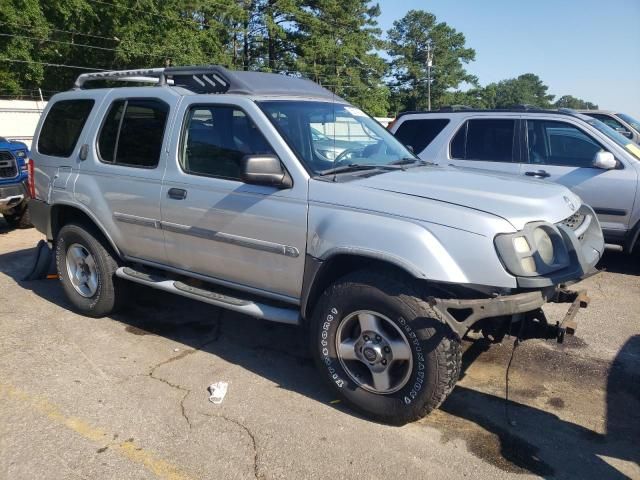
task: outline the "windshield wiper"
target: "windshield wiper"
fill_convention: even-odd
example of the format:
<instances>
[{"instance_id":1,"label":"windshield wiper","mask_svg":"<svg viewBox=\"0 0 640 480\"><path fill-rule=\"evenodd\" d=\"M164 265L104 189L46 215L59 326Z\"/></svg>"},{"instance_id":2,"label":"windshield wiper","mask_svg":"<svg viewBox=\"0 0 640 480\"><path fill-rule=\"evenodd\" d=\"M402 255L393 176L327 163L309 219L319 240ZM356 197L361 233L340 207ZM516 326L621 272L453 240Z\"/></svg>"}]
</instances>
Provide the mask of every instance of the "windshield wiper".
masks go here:
<instances>
[{"instance_id":1,"label":"windshield wiper","mask_svg":"<svg viewBox=\"0 0 640 480\"><path fill-rule=\"evenodd\" d=\"M367 170L396 170L404 168L400 165L384 164L354 164L344 165L320 171L318 173L319 176L333 175L343 173Z\"/></svg>"},{"instance_id":2,"label":"windshield wiper","mask_svg":"<svg viewBox=\"0 0 640 480\"><path fill-rule=\"evenodd\" d=\"M405 157L398 160L392 162L388 165L414 165L418 166L433 165L437 165L434 163L430 162L417 158L409 157Z\"/></svg>"}]
</instances>

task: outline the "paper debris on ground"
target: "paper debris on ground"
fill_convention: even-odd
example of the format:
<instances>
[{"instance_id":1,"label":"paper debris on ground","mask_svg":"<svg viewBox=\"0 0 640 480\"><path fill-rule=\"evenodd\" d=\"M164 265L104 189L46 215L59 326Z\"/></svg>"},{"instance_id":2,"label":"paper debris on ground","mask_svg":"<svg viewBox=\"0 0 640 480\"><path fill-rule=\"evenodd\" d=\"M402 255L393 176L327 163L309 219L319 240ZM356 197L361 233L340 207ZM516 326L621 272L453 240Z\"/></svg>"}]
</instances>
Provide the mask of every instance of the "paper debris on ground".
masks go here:
<instances>
[{"instance_id":1,"label":"paper debris on ground","mask_svg":"<svg viewBox=\"0 0 640 480\"><path fill-rule=\"evenodd\" d=\"M228 382L222 381L211 384L208 388L210 394L209 399L212 403L217 404L221 404L227 392L228 388Z\"/></svg>"}]
</instances>

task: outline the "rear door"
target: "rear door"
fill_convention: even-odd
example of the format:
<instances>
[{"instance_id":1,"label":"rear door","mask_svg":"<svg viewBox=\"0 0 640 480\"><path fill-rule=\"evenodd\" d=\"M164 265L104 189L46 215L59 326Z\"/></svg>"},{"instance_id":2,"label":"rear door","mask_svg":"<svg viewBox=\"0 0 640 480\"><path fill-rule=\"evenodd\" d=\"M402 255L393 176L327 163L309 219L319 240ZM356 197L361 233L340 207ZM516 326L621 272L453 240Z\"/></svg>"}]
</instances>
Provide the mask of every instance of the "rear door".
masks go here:
<instances>
[{"instance_id":1,"label":"rear door","mask_svg":"<svg viewBox=\"0 0 640 480\"><path fill-rule=\"evenodd\" d=\"M510 117L470 118L465 121L452 138L449 147L449 160L451 164L461 167L474 168L516 174L520 172L520 143L518 142L519 120L515 115Z\"/></svg>"},{"instance_id":2,"label":"rear door","mask_svg":"<svg viewBox=\"0 0 640 480\"><path fill-rule=\"evenodd\" d=\"M166 259L164 247L164 237L160 225L160 202L161 184L166 164L166 151L168 144L164 134L169 128L172 113L179 98L168 89L141 92L130 89L114 89L105 100L103 116L92 129L94 134L88 145L87 159L80 163L80 177L76 183L75 197L95 214L121 250L127 257L164 263ZM127 91L134 95L128 96Z\"/></svg>"},{"instance_id":3,"label":"rear door","mask_svg":"<svg viewBox=\"0 0 640 480\"><path fill-rule=\"evenodd\" d=\"M523 169L523 175L535 178L542 178L565 185L581 197L583 201L594 208L602 224L604 230L627 230L635 196L637 179L634 169L626 168L621 160L619 169L605 170L593 167L593 163L596 153L601 150L607 150L600 141L572 122L541 118L539 119L527 119L524 138L527 163Z\"/></svg>"}]
</instances>

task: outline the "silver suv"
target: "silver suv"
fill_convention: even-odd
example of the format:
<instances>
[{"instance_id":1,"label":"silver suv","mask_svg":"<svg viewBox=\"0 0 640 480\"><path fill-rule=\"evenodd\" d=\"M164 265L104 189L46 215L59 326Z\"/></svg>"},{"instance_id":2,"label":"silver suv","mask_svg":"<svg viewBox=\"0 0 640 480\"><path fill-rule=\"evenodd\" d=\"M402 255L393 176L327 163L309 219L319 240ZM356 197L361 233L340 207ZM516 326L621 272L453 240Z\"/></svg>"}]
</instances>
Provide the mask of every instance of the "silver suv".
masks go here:
<instances>
[{"instance_id":1,"label":"silver suv","mask_svg":"<svg viewBox=\"0 0 640 480\"><path fill-rule=\"evenodd\" d=\"M126 304L131 281L263 319L308 327L313 357L331 388L350 404L376 419L399 424L416 419L437 407L455 386L460 368L462 339L471 329L497 341L510 331L529 337L558 338L575 328L574 312L586 303L585 296L559 287L592 272L604 249L600 226L591 208L563 186L468 172L424 164L365 113L310 81L273 74L236 72L213 66L158 69L80 75L73 90L52 97L36 130L33 153L36 197L32 209L33 222L54 245L58 274L70 303L83 314L100 318ZM547 322L540 307L551 301L573 303L566 318L560 324ZM118 80L156 85L90 89L87 85ZM327 138L334 138L340 146L327 153Z\"/></svg>"},{"instance_id":2,"label":"silver suv","mask_svg":"<svg viewBox=\"0 0 640 480\"><path fill-rule=\"evenodd\" d=\"M598 120L566 109L556 111L552 110L531 109L527 107L510 110L479 110L446 108L440 111L426 112L408 112L400 115L389 129L403 144L410 145L420 158L441 164L500 172L557 182L569 188L595 209L601 223L608 248L630 252L639 245L640 224L640 146Z\"/></svg>"}]
</instances>

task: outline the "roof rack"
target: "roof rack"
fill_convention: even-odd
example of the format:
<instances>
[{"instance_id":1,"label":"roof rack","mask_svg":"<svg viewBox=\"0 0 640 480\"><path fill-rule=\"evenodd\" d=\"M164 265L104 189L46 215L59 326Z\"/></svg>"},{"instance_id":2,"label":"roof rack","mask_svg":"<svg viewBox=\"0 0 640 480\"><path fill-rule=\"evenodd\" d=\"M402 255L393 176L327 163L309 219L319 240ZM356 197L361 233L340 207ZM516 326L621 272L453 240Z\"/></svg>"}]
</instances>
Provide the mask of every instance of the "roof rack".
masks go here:
<instances>
[{"instance_id":1,"label":"roof rack","mask_svg":"<svg viewBox=\"0 0 640 480\"><path fill-rule=\"evenodd\" d=\"M88 82L107 80L137 83L149 83L161 86L168 86L181 87L194 93L203 94L217 93L267 95L308 96L342 102L345 101L333 93L308 79L279 74L250 71L233 71L218 65L200 66L171 67L86 73L79 75L74 84L74 90L83 89Z\"/></svg>"}]
</instances>

